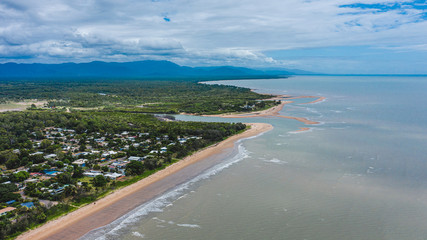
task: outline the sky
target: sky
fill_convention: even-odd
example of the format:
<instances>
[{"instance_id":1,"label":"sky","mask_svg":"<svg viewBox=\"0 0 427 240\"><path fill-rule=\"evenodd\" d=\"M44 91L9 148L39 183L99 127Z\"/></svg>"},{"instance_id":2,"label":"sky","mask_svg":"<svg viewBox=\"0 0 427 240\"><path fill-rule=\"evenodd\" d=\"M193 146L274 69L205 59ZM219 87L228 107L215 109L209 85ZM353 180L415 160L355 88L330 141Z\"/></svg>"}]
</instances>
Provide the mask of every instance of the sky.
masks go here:
<instances>
[{"instance_id":1,"label":"sky","mask_svg":"<svg viewBox=\"0 0 427 240\"><path fill-rule=\"evenodd\" d=\"M36 0L0 0L0 62L37 63L88 62L92 61L123 62L146 60L168 60L184 66L215 66L226 65L256 68L277 68L300 69L319 73L342 74L427 74L427 0L262 0L72 0Z\"/></svg>"}]
</instances>

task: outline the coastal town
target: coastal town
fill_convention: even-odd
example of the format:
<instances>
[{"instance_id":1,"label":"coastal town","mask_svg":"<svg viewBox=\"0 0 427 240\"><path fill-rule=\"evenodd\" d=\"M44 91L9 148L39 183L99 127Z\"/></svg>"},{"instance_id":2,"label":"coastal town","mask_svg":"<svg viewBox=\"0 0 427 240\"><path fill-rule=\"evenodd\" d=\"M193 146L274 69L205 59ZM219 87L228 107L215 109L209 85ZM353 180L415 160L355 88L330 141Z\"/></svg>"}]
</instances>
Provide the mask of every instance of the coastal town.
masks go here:
<instances>
[{"instance_id":1,"label":"coastal town","mask_svg":"<svg viewBox=\"0 0 427 240\"><path fill-rule=\"evenodd\" d=\"M5 185L11 184L16 186L22 201L48 199L42 201L55 204L55 200L61 200L72 194L69 193L82 186L86 186L90 183L95 186L103 186L92 179L103 179L107 182L113 180L118 180L122 179L131 172L128 164L133 161L143 163L146 169L152 169L167 161L171 162L171 151L184 144L188 141L201 139L201 137L193 136L185 136L171 139L166 135L152 139L149 133L131 132L126 131L115 134L105 134L97 133L76 137L75 130L50 127L42 130L42 141L35 131L29 134L35 138L31 138L31 142L38 151L28 154L28 158L32 159L35 164L6 171L2 171L2 179L11 179L1 183ZM2 216L12 212L15 208L11 207L1 211ZM16 206L17 200L12 200L4 203L11 206ZM28 202L31 204L21 203L18 206L30 207L34 206L33 202ZM21 149L14 149L12 153L21 154ZM52 151L54 145L61 147ZM128 156L129 154L136 152L136 156ZM71 182L70 177L79 179Z\"/></svg>"},{"instance_id":2,"label":"coastal town","mask_svg":"<svg viewBox=\"0 0 427 240\"><path fill-rule=\"evenodd\" d=\"M44 127L36 131L24 130L26 138L21 140L18 147L0 151L1 170L0 187L1 194L0 205L0 216L2 227L2 236L10 235L10 232L20 232L30 226L37 225L64 213L71 211L94 201L111 191L129 185L158 170L163 168L195 151L223 138L222 134L212 134L215 130L208 132L198 130L191 134L178 134L174 131L161 132L156 128L145 131L133 124L130 119L126 119L126 126L124 131L107 131L97 128L85 129L54 126ZM186 124L173 121L171 117L156 117L150 117L145 123L166 124ZM238 131L246 128L244 124L229 124ZM50 112L49 117L56 114L69 116L73 114ZM228 131L229 135L235 131Z\"/></svg>"}]
</instances>

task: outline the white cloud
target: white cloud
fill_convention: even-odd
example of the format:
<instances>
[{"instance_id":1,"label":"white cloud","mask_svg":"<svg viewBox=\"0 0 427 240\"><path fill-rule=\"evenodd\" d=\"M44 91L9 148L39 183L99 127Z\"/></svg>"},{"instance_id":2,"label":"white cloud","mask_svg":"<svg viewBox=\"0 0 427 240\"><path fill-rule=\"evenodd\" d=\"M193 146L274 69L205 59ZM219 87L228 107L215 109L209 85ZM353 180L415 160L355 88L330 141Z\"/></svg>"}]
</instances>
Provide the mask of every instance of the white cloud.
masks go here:
<instances>
[{"instance_id":1,"label":"white cloud","mask_svg":"<svg viewBox=\"0 0 427 240\"><path fill-rule=\"evenodd\" d=\"M142 59L167 59L182 63L193 65L225 64L254 66L271 64L280 65L287 61L277 61L261 53L270 50L306 48L333 46L347 46L368 45L376 47L387 47L422 46L427 44L427 26L422 16L426 11L405 6L387 11L375 11L371 9L343 8L338 6L359 3L371 4L375 3L390 4L407 2L402 0L308 0L238 0L234 1L198 0L139 1L135 0L118 1L108 0L77 0L73 1L59 0L54 2L47 0L30 1L22 0L3 0L0 4L0 61L7 61L11 60L37 62L109 60L127 61ZM26 60L18 60L23 56L27 56ZM164 20L166 15L170 22Z\"/></svg>"}]
</instances>

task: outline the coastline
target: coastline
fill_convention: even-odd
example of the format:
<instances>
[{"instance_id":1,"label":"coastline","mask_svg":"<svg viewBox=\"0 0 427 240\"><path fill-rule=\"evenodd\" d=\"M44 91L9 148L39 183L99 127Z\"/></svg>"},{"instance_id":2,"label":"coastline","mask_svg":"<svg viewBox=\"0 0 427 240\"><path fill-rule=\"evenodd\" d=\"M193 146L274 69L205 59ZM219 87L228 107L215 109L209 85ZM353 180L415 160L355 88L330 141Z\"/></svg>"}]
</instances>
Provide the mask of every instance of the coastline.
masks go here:
<instances>
[{"instance_id":1,"label":"coastline","mask_svg":"<svg viewBox=\"0 0 427 240\"><path fill-rule=\"evenodd\" d=\"M136 183L115 191L91 204L87 205L57 219L51 221L35 229L25 232L15 239L77 239L92 230L105 225L117 219L117 216L121 216L130 211L136 206L132 201L132 196L145 189L151 187L160 181L170 176L179 175L180 171L191 165L209 157L220 153L227 149L232 148L237 140L255 136L273 129L272 125L264 123L248 123L249 129L239 134L230 137L218 143L201 150L141 180ZM115 204L120 207L114 206L114 214L110 214L109 209ZM152 199L154 196L143 200L146 202ZM127 202L128 205L122 204ZM171 183L172 185L177 183Z\"/></svg>"},{"instance_id":2,"label":"coastline","mask_svg":"<svg viewBox=\"0 0 427 240\"><path fill-rule=\"evenodd\" d=\"M313 121L306 118L300 117L288 116L280 115L279 113L283 108L287 104L293 103L293 101L286 101L289 99L312 98L316 98L315 100L305 103L299 103L302 104L311 104L321 102L327 98L320 96L302 96L292 97L288 95L278 95L274 97L267 100L281 100L282 102L278 105L268 109L262 111L247 113L243 113L237 114L233 113L229 114L205 115L201 116L208 117L234 118L242 118L265 117L279 117L283 118L296 120L308 125L319 124L319 122ZM309 129L307 128L303 128L304 131ZM285 101L282 100L285 99Z\"/></svg>"}]
</instances>

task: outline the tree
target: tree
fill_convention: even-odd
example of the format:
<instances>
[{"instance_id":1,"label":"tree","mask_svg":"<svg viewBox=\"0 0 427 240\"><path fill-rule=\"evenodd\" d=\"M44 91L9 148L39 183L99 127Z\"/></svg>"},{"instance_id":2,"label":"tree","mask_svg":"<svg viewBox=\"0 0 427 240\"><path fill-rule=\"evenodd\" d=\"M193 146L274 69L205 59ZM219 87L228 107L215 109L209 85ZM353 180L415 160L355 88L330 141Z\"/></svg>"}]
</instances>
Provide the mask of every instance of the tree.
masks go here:
<instances>
[{"instance_id":1,"label":"tree","mask_svg":"<svg viewBox=\"0 0 427 240\"><path fill-rule=\"evenodd\" d=\"M56 177L58 182L64 184L69 184L73 182L72 178L70 173L66 172L67 173L63 173L56 176L58 177Z\"/></svg>"},{"instance_id":2,"label":"tree","mask_svg":"<svg viewBox=\"0 0 427 240\"><path fill-rule=\"evenodd\" d=\"M73 165L74 167L74 171L72 177L75 178L80 178L84 176L83 174L84 172L82 168L83 167L81 167L77 165Z\"/></svg>"},{"instance_id":3,"label":"tree","mask_svg":"<svg viewBox=\"0 0 427 240\"><path fill-rule=\"evenodd\" d=\"M0 202L4 202L12 200L17 200L21 197L19 196L21 195L13 193L19 189L13 184L0 184Z\"/></svg>"},{"instance_id":4,"label":"tree","mask_svg":"<svg viewBox=\"0 0 427 240\"><path fill-rule=\"evenodd\" d=\"M80 150L81 152L86 150L86 145L85 144L81 144L79 148L79 152Z\"/></svg>"},{"instance_id":5,"label":"tree","mask_svg":"<svg viewBox=\"0 0 427 240\"><path fill-rule=\"evenodd\" d=\"M103 172L108 172L109 170L108 166L102 166L101 169Z\"/></svg>"},{"instance_id":6,"label":"tree","mask_svg":"<svg viewBox=\"0 0 427 240\"><path fill-rule=\"evenodd\" d=\"M70 186L66 186L64 190L65 195L68 196L75 196L77 193L77 188L75 186L69 185Z\"/></svg>"},{"instance_id":7,"label":"tree","mask_svg":"<svg viewBox=\"0 0 427 240\"><path fill-rule=\"evenodd\" d=\"M0 152L0 164L6 163L6 162L10 160L16 161L18 160L18 156L15 152L14 154L11 150L8 150Z\"/></svg>"},{"instance_id":8,"label":"tree","mask_svg":"<svg viewBox=\"0 0 427 240\"><path fill-rule=\"evenodd\" d=\"M55 161L55 166L59 168L63 168L64 167L64 163L61 161L57 161L56 163Z\"/></svg>"},{"instance_id":9,"label":"tree","mask_svg":"<svg viewBox=\"0 0 427 240\"><path fill-rule=\"evenodd\" d=\"M144 163L144 167L150 170L152 170L156 168L157 166L158 168L157 162L158 164L158 160L155 158L148 158L146 159L145 159Z\"/></svg>"},{"instance_id":10,"label":"tree","mask_svg":"<svg viewBox=\"0 0 427 240\"><path fill-rule=\"evenodd\" d=\"M41 163L45 161L46 161L42 154L36 154L34 155L30 155L29 157L29 161L33 162L33 164L36 164Z\"/></svg>"},{"instance_id":11,"label":"tree","mask_svg":"<svg viewBox=\"0 0 427 240\"><path fill-rule=\"evenodd\" d=\"M106 186L107 183L107 179L102 175L98 175L92 179L92 184L96 187L102 187Z\"/></svg>"},{"instance_id":12,"label":"tree","mask_svg":"<svg viewBox=\"0 0 427 240\"><path fill-rule=\"evenodd\" d=\"M52 141L48 140L49 139L44 139L40 144L40 148L45 149L51 145L52 145Z\"/></svg>"},{"instance_id":13,"label":"tree","mask_svg":"<svg viewBox=\"0 0 427 240\"><path fill-rule=\"evenodd\" d=\"M144 166L141 161L136 161L132 160L131 162L126 165L126 175L131 175L129 176L135 175L139 175L143 173L144 171Z\"/></svg>"},{"instance_id":14,"label":"tree","mask_svg":"<svg viewBox=\"0 0 427 240\"><path fill-rule=\"evenodd\" d=\"M12 177L14 182L21 182L25 180L29 177L29 173L26 171L21 171L12 175L14 176Z\"/></svg>"}]
</instances>

